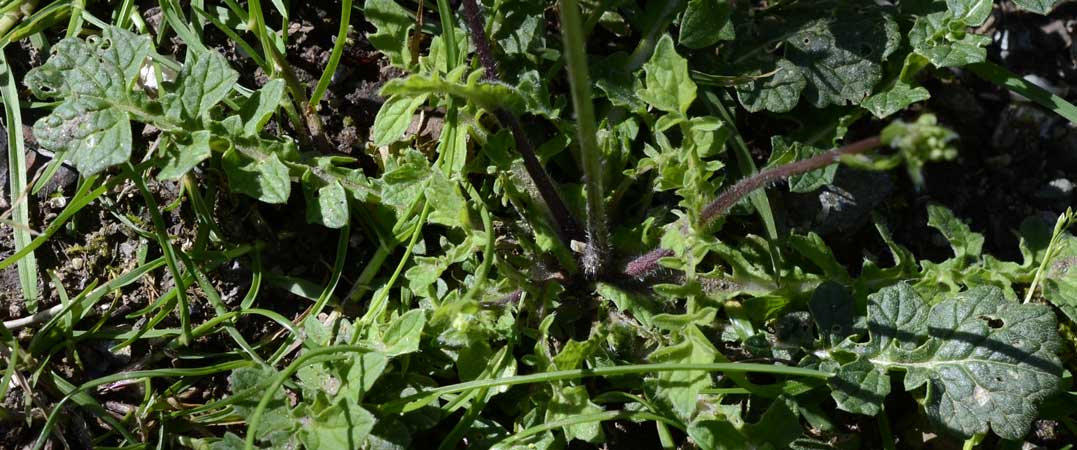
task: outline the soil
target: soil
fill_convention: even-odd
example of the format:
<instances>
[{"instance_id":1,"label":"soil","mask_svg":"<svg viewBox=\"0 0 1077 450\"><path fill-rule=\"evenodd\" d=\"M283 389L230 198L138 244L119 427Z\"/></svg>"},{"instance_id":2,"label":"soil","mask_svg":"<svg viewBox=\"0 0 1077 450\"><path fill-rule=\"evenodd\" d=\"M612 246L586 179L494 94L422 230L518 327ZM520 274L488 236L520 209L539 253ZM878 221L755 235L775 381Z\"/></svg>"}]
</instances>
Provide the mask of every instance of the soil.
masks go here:
<instances>
[{"instance_id":1,"label":"soil","mask_svg":"<svg viewBox=\"0 0 1077 450\"><path fill-rule=\"evenodd\" d=\"M903 174L896 173L861 194L885 216L898 242L910 248L919 257L938 260L948 257L949 247L926 225L926 204L934 202L948 207L986 237L985 252L1010 260L1020 259L1016 229L1027 216L1053 217L1073 203L1077 169L1077 128L1040 107L1017 98L966 71L940 71L924 80L934 97L908 116L931 111L961 136L957 161L929 165L925 172L926 188L917 192ZM103 283L134 267L139 258L152 259L161 255L158 247L116 217L125 217L147 231L154 229L147 209L134 185L122 184L105 196L116 202L94 202L36 251L40 267L52 269L71 297L95 281ZM213 197L211 206L226 242L261 245L261 262L268 273L300 278L323 286L331 272L338 234L304 222L302 195L286 205L271 206L240 196L222 195ZM1071 42L1077 31L1077 5L1067 3L1046 18L1004 9L998 10L986 32L997 38L988 56L1018 74L1037 76L1075 103L1077 98L1077 51ZM359 158L369 165L367 135L383 99L376 94L383 82L398 75L364 38L373 28L353 13L353 28L339 69L318 112L334 152ZM337 30L339 1L327 2L295 2L288 55L299 79L313 89L330 54ZM82 345L54 360L54 368L75 384L107 373L137 368L156 358L169 358L176 367L183 363L151 339L118 356L107 352L107 345ZM867 209L839 224L812 223L849 268L858 268L866 253L887 254L873 227L865 226ZM110 295L96 314L120 317L145 307L174 285L166 269ZM65 167L45 194L33 197L31 227L40 231L58 215L78 185L76 175ZM226 304L236 304L251 286L250 257L207 273ZM266 76L223 35L210 26L204 31L207 45L220 51L241 74L240 84L256 89ZM276 283L265 282L257 305L294 319L311 304ZM0 271L0 321L29 315L22 300L15 266ZM189 201L163 214L170 233L180 247L196 238ZM372 252L372 243L352 240L338 293L349 288ZM21 448L37 436L22 420L0 421L0 448ZM42 61L41 55L25 45L8 47L16 80ZM738 123L739 130L765 160L771 130L755 123ZM190 392L192 403L220 396L226 380L210 377ZM239 329L249 340L257 340L275 329L266 320L251 317L240 320ZM625 422L608 427L608 434L628 449L641 431L639 425ZM199 323L214 313L202 290L191 286L192 321ZM138 404L142 395L135 387L101 394L101 403ZM157 204L170 205L179 193L176 183L149 182ZM805 199L775 192L790 226L805 222L790 205ZM1064 429L1044 423L1044 445L1077 440ZM195 342L192 351L219 352L226 338L215 337ZM0 259L12 255L12 228L0 226ZM27 127L31 174L50 160L38 154ZM59 303L59 293L42 281L40 309ZM11 389L2 405L21 412L22 389ZM216 173L200 173L198 183L220 186L223 181ZM878 125L863 120L850 135L871 133ZM167 42L160 50L182 58L183 47ZM97 359L96 364L79 367L71 359L76 350L82 360ZM149 2L144 3L148 23L160 22ZM910 408L911 399L897 397L898 408ZM47 395L58 397L56 388L44 382ZM84 416L85 427L97 426L91 416ZM138 316L122 319L138 326L142 319ZM177 319L170 316L162 326L177 326ZM270 124L291 133L290 124ZM8 199L6 178L0 198ZM23 117L29 125L37 117Z\"/></svg>"}]
</instances>

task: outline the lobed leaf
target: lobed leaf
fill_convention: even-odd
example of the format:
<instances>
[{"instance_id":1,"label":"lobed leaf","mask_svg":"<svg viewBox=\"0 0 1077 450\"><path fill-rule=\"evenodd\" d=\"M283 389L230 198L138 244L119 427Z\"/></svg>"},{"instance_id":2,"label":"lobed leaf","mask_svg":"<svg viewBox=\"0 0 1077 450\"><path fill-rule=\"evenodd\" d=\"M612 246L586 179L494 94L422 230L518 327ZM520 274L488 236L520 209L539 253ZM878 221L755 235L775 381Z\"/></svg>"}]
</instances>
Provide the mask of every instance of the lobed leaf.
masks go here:
<instances>
[{"instance_id":1,"label":"lobed leaf","mask_svg":"<svg viewBox=\"0 0 1077 450\"><path fill-rule=\"evenodd\" d=\"M197 124L209 116L210 110L230 93L238 79L238 73L230 67L225 57L214 51L209 51L204 53L191 53L178 76L175 89L166 96L163 101L166 114L171 118Z\"/></svg>"},{"instance_id":2,"label":"lobed leaf","mask_svg":"<svg viewBox=\"0 0 1077 450\"><path fill-rule=\"evenodd\" d=\"M755 80L738 85L738 97L749 111L769 110L777 112L790 111L797 101L797 95L819 108L831 105L857 104L869 96L883 76L882 62L897 50L901 36L891 8L871 6L853 8L842 2L822 2L831 7L826 14L820 14L822 5L813 4L809 7L793 7L778 17L765 15L749 27L756 35L743 41L753 43L733 52L731 63L747 73L760 74L774 72L775 76L767 81ZM781 43L780 52L773 56L762 52L767 45L759 43Z\"/></svg>"},{"instance_id":3,"label":"lobed leaf","mask_svg":"<svg viewBox=\"0 0 1077 450\"><path fill-rule=\"evenodd\" d=\"M281 204L286 202L290 194L291 182L288 169L275 153L270 153L262 159L252 159L233 148L225 152L221 157L222 168L228 176L231 189L247 195L266 203L274 203Z\"/></svg>"},{"instance_id":4,"label":"lobed leaf","mask_svg":"<svg viewBox=\"0 0 1077 450\"><path fill-rule=\"evenodd\" d=\"M696 97L696 85L689 75L686 60L676 53L672 38L668 35L663 35L659 40L649 61L644 65L645 79L643 89L637 91L637 95L645 102L658 109L666 112L684 114Z\"/></svg>"},{"instance_id":5,"label":"lobed leaf","mask_svg":"<svg viewBox=\"0 0 1077 450\"><path fill-rule=\"evenodd\" d=\"M140 110L141 95L128 90L134 83L143 62L149 51L149 38L110 27L105 31L102 38L95 37L85 40L74 38L63 39L53 47L53 54L45 64L29 71L23 81L36 96L43 98L59 98L63 101L51 113L34 124L34 136L44 148L66 155L84 175L91 175L128 160L132 151L130 112Z\"/></svg>"},{"instance_id":6,"label":"lobed leaf","mask_svg":"<svg viewBox=\"0 0 1077 450\"><path fill-rule=\"evenodd\" d=\"M1014 303L1006 300L999 288L982 286L954 295L930 308L909 284L901 283L883 289L868 297L868 342L859 344L847 339L841 347L857 356L855 360L841 365L830 384L833 396L839 408L852 412L872 415L878 412L889 386L888 372L893 369L905 370L904 389L909 391L926 386L922 404L929 419L944 430L965 437L991 430L1004 439L1020 439L1026 434L1038 411L1038 406L1061 387L1060 343L1053 312L1044 305Z\"/></svg>"}]
</instances>

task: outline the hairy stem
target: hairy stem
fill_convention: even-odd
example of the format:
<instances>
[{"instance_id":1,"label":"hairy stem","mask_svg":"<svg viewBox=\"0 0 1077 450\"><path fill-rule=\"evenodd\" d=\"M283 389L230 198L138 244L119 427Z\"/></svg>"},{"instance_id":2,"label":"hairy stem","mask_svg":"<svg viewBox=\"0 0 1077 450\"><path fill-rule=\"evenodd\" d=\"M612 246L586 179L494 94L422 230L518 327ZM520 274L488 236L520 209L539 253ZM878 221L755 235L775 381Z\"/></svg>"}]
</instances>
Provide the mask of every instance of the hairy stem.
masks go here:
<instances>
[{"instance_id":1,"label":"hairy stem","mask_svg":"<svg viewBox=\"0 0 1077 450\"><path fill-rule=\"evenodd\" d=\"M524 161L525 168L536 187L540 196L549 209L558 229L559 236L565 245L571 249L570 243L574 240L582 241L583 234L578 223L561 198L552 180L544 169L523 129L519 120L509 112L502 109L495 113L501 123L509 127L513 134L516 146Z\"/></svg>"},{"instance_id":2,"label":"hairy stem","mask_svg":"<svg viewBox=\"0 0 1077 450\"><path fill-rule=\"evenodd\" d=\"M543 167L536 154L533 145L527 137L519 120L511 112L500 108L495 114L501 124L509 128L514 136L517 150L523 158L528 174L554 219L560 239L565 246L571 248L572 240L583 241L583 235L577 221L567 208L550 177ZM480 62L485 70L484 78L490 81L500 82L498 68L492 54L491 45L485 33L483 23L475 0L463 0L463 10Z\"/></svg>"},{"instance_id":3,"label":"hairy stem","mask_svg":"<svg viewBox=\"0 0 1077 450\"><path fill-rule=\"evenodd\" d=\"M700 226L705 227L725 213L742 199L756 190L783 179L822 168L838 162L842 156L863 153L882 145L880 138L876 136L861 140L807 159L768 169L743 179L722 193L700 213ZM661 248L655 249L627 263L623 271L624 275L635 278L639 278L649 275L659 268L659 259L674 255L672 250Z\"/></svg>"},{"instance_id":4,"label":"hairy stem","mask_svg":"<svg viewBox=\"0 0 1077 450\"><path fill-rule=\"evenodd\" d=\"M608 228L605 207L600 151L597 144L594 111L582 27L577 0L560 0L561 29L574 109L576 114L577 134L586 192L587 231L588 245L582 259L584 271L587 275L594 277L602 273L608 258Z\"/></svg>"},{"instance_id":5,"label":"hairy stem","mask_svg":"<svg viewBox=\"0 0 1077 450\"><path fill-rule=\"evenodd\" d=\"M499 73L495 59L493 57L491 45L485 33L485 29L480 12L479 12L476 0L463 0L463 5L464 16L468 26L480 63L485 70L484 78L488 80L495 81L499 81Z\"/></svg>"}]
</instances>

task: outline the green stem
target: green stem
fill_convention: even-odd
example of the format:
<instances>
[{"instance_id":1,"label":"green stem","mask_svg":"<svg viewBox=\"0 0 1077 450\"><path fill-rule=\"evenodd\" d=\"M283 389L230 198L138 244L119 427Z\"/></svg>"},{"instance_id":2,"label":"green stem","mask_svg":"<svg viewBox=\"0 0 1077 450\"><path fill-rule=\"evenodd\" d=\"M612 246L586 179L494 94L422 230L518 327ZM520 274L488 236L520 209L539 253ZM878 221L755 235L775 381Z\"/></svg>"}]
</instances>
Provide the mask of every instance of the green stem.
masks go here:
<instances>
[{"instance_id":1,"label":"green stem","mask_svg":"<svg viewBox=\"0 0 1077 450\"><path fill-rule=\"evenodd\" d=\"M455 40L455 35L452 17L452 11L447 0L437 0L437 6L440 18L442 30L442 38L444 42L448 62L447 66L447 70L451 71L456 65L460 64L457 53L457 48Z\"/></svg>"},{"instance_id":2,"label":"green stem","mask_svg":"<svg viewBox=\"0 0 1077 450\"><path fill-rule=\"evenodd\" d=\"M381 409L385 412L402 413L412 411L428 404L443 395L496 386L511 386L523 384L558 381L600 376L616 376L633 374L692 370L714 372L737 373L763 373L824 379L829 378L831 373L804 368L754 363L707 363L703 364L659 363L657 364L639 364L546 372L502 378L470 381L436 388L388 403Z\"/></svg>"},{"instance_id":3,"label":"green stem","mask_svg":"<svg viewBox=\"0 0 1077 450\"><path fill-rule=\"evenodd\" d=\"M560 0L560 9L562 35L573 103L577 121L577 135L584 178L586 196L587 230L588 245L582 259L584 272L593 278L602 273L608 259L608 228L605 208L601 161L602 157L596 139L597 133L591 87L588 71L586 49L577 0Z\"/></svg>"},{"instance_id":4,"label":"green stem","mask_svg":"<svg viewBox=\"0 0 1077 450\"><path fill-rule=\"evenodd\" d=\"M184 275L180 270L176 260L176 254L166 227L155 199L147 187L143 178L129 162L125 167L128 177L133 180L141 193L152 218L158 242L176 286L180 322L182 333L179 342L183 347L193 341L191 331L189 302L186 293L186 287L184 283Z\"/></svg>"},{"instance_id":5,"label":"green stem","mask_svg":"<svg viewBox=\"0 0 1077 450\"><path fill-rule=\"evenodd\" d=\"M1010 72L1007 69L989 61L964 66L978 76L991 82L1024 96L1032 101L1053 111L1073 123L1077 123L1077 107L1064 99Z\"/></svg>"},{"instance_id":6,"label":"green stem","mask_svg":"<svg viewBox=\"0 0 1077 450\"><path fill-rule=\"evenodd\" d=\"M210 366L194 368L182 368L143 370L118 373L86 382L63 397L59 402L55 404L39 434L33 450L42 450L48 440L44 439L55 426L60 414L68 410L62 406L78 394L98 386L119 381L145 378L164 377L194 377L205 376L254 365L253 361L243 360L226 362Z\"/></svg>"},{"instance_id":7,"label":"green stem","mask_svg":"<svg viewBox=\"0 0 1077 450\"><path fill-rule=\"evenodd\" d=\"M371 350L365 346L350 345L346 346L337 346L325 347L306 351L303 355L299 357L278 374L263 395L248 422L248 427L244 445L245 450L250 450L254 448L254 441L263 415L275 392L280 389L285 381L289 378L300 368L304 366L314 357L324 356L317 361L340 359L354 353L367 352Z\"/></svg>"},{"instance_id":8,"label":"green stem","mask_svg":"<svg viewBox=\"0 0 1077 450\"><path fill-rule=\"evenodd\" d=\"M467 191L472 200L478 205L486 239L483 251L483 260L475 274L475 281L469 290L465 293L464 300L466 301L474 299L477 294L481 291L485 284L490 267L494 259L495 241L491 216L488 209L476 190L473 185L467 184Z\"/></svg>"},{"instance_id":9,"label":"green stem","mask_svg":"<svg viewBox=\"0 0 1077 450\"><path fill-rule=\"evenodd\" d=\"M348 32L350 28L350 18L352 7L352 0L341 0L341 9L340 24L334 45L329 60L325 69L309 100L309 107L313 108L319 103L326 91L339 64L343 50L347 41Z\"/></svg>"},{"instance_id":10,"label":"green stem","mask_svg":"<svg viewBox=\"0 0 1077 450\"><path fill-rule=\"evenodd\" d=\"M424 226L431 208L430 201L424 201L424 205L404 253L394 272L385 286L379 291L377 296L371 301L367 311L356 324L355 329L349 341L350 344L355 344L365 326L368 325L378 317L385 309L389 294L410 258L411 254Z\"/></svg>"},{"instance_id":11,"label":"green stem","mask_svg":"<svg viewBox=\"0 0 1077 450\"><path fill-rule=\"evenodd\" d=\"M564 427L580 424L616 420L631 420L636 421L649 420L676 426L680 425L675 421L663 416L647 412L625 411L607 411L599 413L576 415L563 419L528 428L513 434L494 446L500 448L509 446L504 444L519 441L530 436Z\"/></svg>"}]
</instances>

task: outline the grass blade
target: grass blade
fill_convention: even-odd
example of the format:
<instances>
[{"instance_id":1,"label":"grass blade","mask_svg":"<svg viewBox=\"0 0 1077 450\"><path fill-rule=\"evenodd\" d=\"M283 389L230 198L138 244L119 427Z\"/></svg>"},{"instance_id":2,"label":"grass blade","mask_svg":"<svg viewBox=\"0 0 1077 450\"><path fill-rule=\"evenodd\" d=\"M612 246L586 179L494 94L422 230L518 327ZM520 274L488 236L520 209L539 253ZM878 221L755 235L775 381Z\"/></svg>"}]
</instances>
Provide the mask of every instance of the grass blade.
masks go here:
<instances>
[{"instance_id":1,"label":"grass blade","mask_svg":"<svg viewBox=\"0 0 1077 450\"><path fill-rule=\"evenodd\" d=\"M7 128L10 201L14 221L16 225L13 230L15 249L18 252L30 246L32 239L29 221L29 197L27 193L27 173L23 135L22 130L23 126L15 81L4 52L0 50L0 85L5 114L5 124ZM32 249L18 260L18 274L26 309L31 312L36 312L40 295L38 288L37 262Z\"/></svg>"},{"instance_id":2,"label":"grass blade","mask_svg":"<svg viewBox=\"0 0 1077 450\"><path fill-rule=\"evenodd\" d=\"M965 66L973 73L982 78L1019 94L1067 119L1072 123L1077 123L1077 106L1054 94L1020 77L1004 68L990 61Z\"/></svg>"},{"instance_id":3,"label":"grass blade","mask_svg":"<svg viewBox=\"0 0 1077 450\"><path fill-rule=\"evenodd\" d=\"M348 32L350 28L350 18L352 7L352 0L342 0L341 7L340 25L329 60L309 100L309 107L314 108L318 104L328 88L334 74L339 64L344 47L347 41Z\"/></svg>"}]
</instances>

